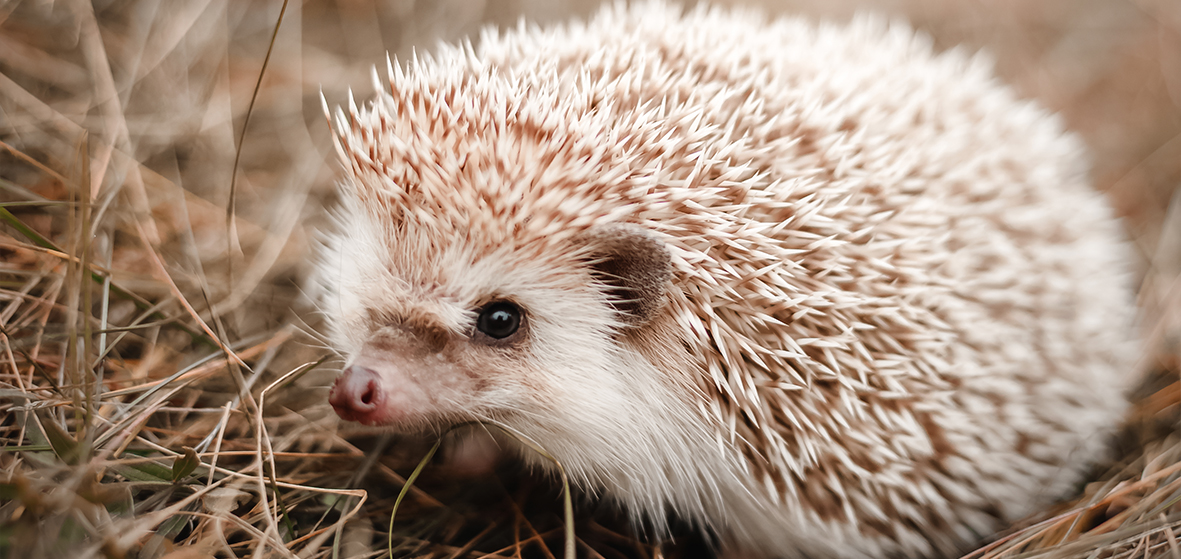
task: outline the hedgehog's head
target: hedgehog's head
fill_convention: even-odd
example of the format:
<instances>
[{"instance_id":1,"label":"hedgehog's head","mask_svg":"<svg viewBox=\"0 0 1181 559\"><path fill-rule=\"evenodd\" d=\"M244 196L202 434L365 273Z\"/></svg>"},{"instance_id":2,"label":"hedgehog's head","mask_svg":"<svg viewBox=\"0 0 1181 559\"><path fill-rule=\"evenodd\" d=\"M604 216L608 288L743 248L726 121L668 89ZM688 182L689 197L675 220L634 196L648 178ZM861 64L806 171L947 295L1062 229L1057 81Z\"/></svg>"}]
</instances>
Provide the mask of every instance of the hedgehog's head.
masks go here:
<instances>
[{"instance_id":1,"label":"hedgehog's head","mask_svg":"<svg viewBox=\"0 0 1181 559\"><path fill-rule=\"evenodd\" d=\"M555 242L551 238L492 246L460 234L440 236L440 231L421 231L415 223L383 230L380 216L367 212L349 214L351 221L331 242L321 273L333 291L323 309L330 317L333 342L349 360L331 393L330 402L343 419L408 431L474 420L495 420L529 433L587 421L604 421L624 428L622 410L642 404L644 385L659 379L635 378L646 368L631 341L641 331L652 329L664 309L671 274L670 257L665 245L649 232L634 225L602 224Z\"/></svg>"},{"instance_id":2,"label":"hedgehog's head","mask_svg":"<svg viewBox=\"0 0 1181 559\"><path fill-rule=\"evenodd\" d=\"M321 264L322 308L329 318L332 342L348 361L329 398L342 419L415 431L475 420L494 420L535 438L557 456L594 455L611 462L612 448L668 422L651 420L657 413L668 417L671 398L688 403L689 381L660 373L664 369L689 370L668 305L674 266L673 253L637 212L651 194L652 170L629 168L628 146L645 139L625 133L608 138L592 105L510 85L494 74L467 74L415 88L412 79L368 108L337 117L338 144L346 169L336 232L328 238Z\"/></svg>"}]
</instances>

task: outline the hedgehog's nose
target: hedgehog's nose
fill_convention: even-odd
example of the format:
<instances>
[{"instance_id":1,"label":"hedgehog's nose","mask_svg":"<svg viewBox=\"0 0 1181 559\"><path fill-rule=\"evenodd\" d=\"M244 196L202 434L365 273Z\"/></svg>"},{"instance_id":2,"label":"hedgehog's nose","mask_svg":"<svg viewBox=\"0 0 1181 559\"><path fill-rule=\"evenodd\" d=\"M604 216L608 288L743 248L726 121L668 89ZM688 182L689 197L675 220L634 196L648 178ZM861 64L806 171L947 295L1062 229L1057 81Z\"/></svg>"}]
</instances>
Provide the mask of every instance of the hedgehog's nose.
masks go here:
<instances>
[{"instance_id":1,"label":"hedgehog's nose","mask_svg":"<svg viewBox=\"0 0 1181 559\"><path fill-rule=\"evenodd\" d=\"M329 402L342 419L371 424L376 412L380 409L383 397L379 376L376 372L368 368L355 365L351 365L343 370L341 374L336 380L329 396Z\"/></svg>"}]
</instances>

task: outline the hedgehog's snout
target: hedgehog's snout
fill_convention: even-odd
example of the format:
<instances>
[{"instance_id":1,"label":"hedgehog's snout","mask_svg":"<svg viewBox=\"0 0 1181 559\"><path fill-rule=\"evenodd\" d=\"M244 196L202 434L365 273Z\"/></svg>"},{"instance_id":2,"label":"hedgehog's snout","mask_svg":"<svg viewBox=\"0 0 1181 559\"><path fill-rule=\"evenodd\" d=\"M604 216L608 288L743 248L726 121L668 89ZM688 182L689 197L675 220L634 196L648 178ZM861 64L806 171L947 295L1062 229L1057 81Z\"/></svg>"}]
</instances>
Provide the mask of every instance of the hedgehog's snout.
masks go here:
<instances>
[{"instance_id":1,"label":"hedgehog's snout","mask_svg":"<svg viewBox=\"0 0 1181 559\"><path fill-rule=\"evenodd\" d=\"M386 328L375 334L363 344L337 378L329 395L329 402L341 419L371 426L383 426L406 432L418 430L447 420L455 414L462 414L479 400L486 375L455 362L463 344L445 344L434 329L426 329L418 335L405 330Z\"/></svg>"},{"instance_id":2,"label":"hedgehog's snout","mask_svg":"<svg viewBox=\"0 0 1181 559\"><path fill-rule=\"evenodd\" d=\"M371 369L356 365L351 365L343 370L333 386L329 398L329 402L337 413L342 419L354 421L365 424L375 424L375 414L381 409L384 398L379 375Z\"/></svg>"}]
</instances>

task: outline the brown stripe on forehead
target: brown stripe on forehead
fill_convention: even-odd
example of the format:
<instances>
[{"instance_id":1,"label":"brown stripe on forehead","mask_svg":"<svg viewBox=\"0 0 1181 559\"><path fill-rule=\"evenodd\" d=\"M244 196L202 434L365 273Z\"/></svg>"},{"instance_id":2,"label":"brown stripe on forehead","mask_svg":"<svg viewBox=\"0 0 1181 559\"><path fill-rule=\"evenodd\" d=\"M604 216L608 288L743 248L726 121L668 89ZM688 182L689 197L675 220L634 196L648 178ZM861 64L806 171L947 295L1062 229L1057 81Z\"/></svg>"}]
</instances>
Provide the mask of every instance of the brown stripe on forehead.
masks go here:
<instances>
[{"instance_id":1,"label":"brown stripe on forehead","mask_svg":"<svg viewBox=\"0 0 1181 559\"><path fill-rule=\"evenodd\" d=\"M368 343L376 349L389 350L406 350L403 346L407 344L406 335L413 336L415 344L428 351L437 352L445 348L452 335L442 320L428 311L412 308L401 314L396 314L371 308L366 310L368 318L374 327L375 334ZM387 332L378 332L383 329Z\"/></svg>"},{"instance_id":2,"label":"brown stripe on forehead","mask_svg":"<svg viewBox=\"0 0 1181 559\"><path fill-rule=\"evenodd\" d=\"M372 329L377 329L386 326L394 326L400 324L402 320L395 312L370 307L365 309L366 318Z\"/></svg>"},{"instance_id":3,"label":"brown stripe on forehead","mask_svg":"<svg viewBox=\"0 0 1181 559\"><path fill-rule=\"evenodd\" d=\"M411 314L402 326L412 333L421 343L424 350L433 353L440 352L446 347L452 336L451 332L434 317L418 314Z\"/></svg>"}]
</instances>

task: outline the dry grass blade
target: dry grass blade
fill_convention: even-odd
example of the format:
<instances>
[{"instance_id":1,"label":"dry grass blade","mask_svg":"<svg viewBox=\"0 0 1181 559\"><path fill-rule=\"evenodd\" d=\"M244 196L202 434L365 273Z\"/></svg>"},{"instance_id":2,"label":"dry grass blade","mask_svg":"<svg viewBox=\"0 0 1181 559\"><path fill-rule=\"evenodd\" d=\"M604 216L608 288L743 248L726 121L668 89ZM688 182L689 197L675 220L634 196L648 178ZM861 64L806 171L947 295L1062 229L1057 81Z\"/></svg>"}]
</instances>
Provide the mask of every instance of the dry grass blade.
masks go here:
<instances>
[{"instance_id":1,"label":"dry grass blade","mask_svg":"<svg viewBox=\"0 0 1181 559\"><path fill-rule=\"evenodd\" d=\"M286 13L288 8L288 0L284 0L265 54L246 112L241 131L239 135L230 177L229 198L227 206L227 221L230 227L227 233L230 250L236 251L240 249L237 231L235 227L236 207L236 188L238 171L243 147L253 112L267 67L274 49L276 37L282 25L283 17Z\"/></svg>"},{"instance_id":2,"label":"dry grass blade","mask_svg":"<svg viewBox=\"0 0 1181 559\"><path fill-rule=\"evenodd\" d=\"M388 550L391 559L394 559L394 523L397 511L404 499L423 470L435 455L442 443L441 437L428 451L421 460L407 479L396 499L390 513L388 537Z\"/></svg>"}]
</instances>

